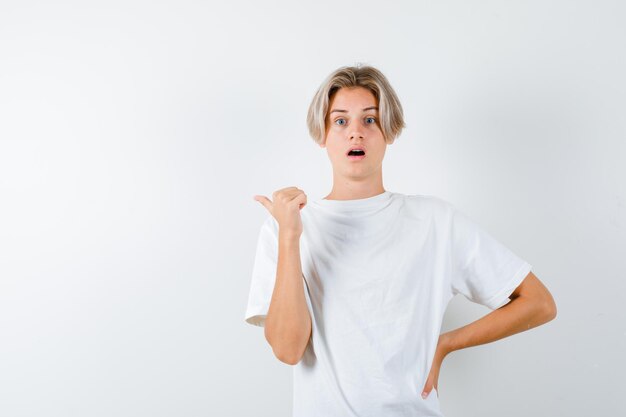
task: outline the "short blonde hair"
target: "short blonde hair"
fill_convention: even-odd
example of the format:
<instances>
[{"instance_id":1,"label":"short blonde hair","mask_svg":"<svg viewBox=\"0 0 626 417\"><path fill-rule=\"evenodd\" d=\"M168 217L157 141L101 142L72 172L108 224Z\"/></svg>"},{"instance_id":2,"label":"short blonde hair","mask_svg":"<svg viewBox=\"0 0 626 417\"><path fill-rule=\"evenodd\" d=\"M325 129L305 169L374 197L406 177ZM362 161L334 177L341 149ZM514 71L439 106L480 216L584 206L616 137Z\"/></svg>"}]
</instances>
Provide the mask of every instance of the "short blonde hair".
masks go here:
<instances>
[{"instance_id":1,"label":"short blonde hair","mask_svg":"<svg viewBox=\"0 0 626 417\"><path fill-rule=\"evenodd\" d=\"M364 87L372 92L378 103L380 117L381 129L386 142L390 144L399 136L405 125L402 106L395 92L385 76L377 69L368 65L356 64L356 66L343 66L334 71L325 79L316 92L308 110L307 119L307 126L310 134L314 141L320 145L324 143L326 137L328 105L333 95L341 88Z\"/></svg>"}]
</instances>

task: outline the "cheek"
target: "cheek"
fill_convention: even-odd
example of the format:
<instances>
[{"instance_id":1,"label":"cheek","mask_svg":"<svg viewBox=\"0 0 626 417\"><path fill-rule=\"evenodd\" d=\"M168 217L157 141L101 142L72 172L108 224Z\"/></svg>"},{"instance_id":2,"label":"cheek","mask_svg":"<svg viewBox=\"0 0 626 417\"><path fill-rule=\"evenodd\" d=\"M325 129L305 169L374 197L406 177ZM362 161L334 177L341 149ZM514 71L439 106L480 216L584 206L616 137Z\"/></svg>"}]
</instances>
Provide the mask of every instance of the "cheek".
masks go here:
<instances>
[{"instance_id":1,"label":"cheek","mask_svg":"<svg viewBox=\"0 0 626 417\"><path fill-rule=\"evenodd\" d=\"M336 158L340 158L341 157L343 152L341 149L334 147L329 149L329 153L332 157Z\"/></svg>"},{"instance_id":2,"label":"cheek","mask_svg":"<svg viewBox=\"0 0 626 417\"><path fill-rule=\"evenodd\" d=\"M386 147L384 146L379 146L381 147L376 147L376 149L374 150L377 156L381 157L385 154L386 150Z\"/></svg>"}]
</instances>

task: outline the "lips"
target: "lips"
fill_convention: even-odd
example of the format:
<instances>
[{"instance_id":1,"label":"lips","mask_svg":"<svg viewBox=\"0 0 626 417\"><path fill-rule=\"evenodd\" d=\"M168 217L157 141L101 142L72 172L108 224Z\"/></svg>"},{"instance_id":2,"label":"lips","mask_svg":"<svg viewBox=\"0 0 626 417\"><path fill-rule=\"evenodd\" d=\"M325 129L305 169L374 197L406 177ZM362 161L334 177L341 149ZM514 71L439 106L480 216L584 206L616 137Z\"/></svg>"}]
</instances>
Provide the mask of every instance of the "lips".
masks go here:
<instances>
[{"instance_id":1,"label":"lips","mask_svg":"<svg viewBox=\"0 0 626 417\"><path fill-rule=\"evenodd\" d=\"M363 156L366 152L366 151L365 147L361 146L353 146L349 148L346 153L347 156L353 156L349 154L351 153L349 152L356 150L360 150L363 152L358 154L358 155Z\"/></svg>"},{"instance_id":2,"label":"lips","mask_svg":"<svg viewBox=\"0 0 626 417\"><path fill-rule=\"evenodd\" d=\"M365 149L362 147L358 146L354 146L350 148L346 154L348 159L352 161L359 161L364 159L365 157Z\"/></svg>"}]
</instances>

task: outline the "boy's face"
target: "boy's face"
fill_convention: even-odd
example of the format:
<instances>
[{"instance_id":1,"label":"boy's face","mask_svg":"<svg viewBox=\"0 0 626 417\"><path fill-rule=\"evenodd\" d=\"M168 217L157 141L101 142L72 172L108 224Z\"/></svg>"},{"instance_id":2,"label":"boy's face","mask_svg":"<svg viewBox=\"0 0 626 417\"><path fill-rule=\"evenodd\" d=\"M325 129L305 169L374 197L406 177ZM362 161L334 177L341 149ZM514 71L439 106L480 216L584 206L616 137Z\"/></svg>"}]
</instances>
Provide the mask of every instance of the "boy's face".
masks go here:
<instances>
[{"instance_id":1,"label":"boy's face","mask_svg":"<svg viewBox=\"0 0 626 417\"><path fill-rule=\"evenodd\" d=\"M359 179L379 175L387 144L384 139L379 121L378 103L372 92L364 87L355 87L351 88L340 88L332 97L329 104L329 111L326 121L326 136L325 143L319 146L325 147L334 170L334 174ZM361 148L366 152L363 158L355 158L347 155L352 146Z\"/></svg>"}]
</instances>

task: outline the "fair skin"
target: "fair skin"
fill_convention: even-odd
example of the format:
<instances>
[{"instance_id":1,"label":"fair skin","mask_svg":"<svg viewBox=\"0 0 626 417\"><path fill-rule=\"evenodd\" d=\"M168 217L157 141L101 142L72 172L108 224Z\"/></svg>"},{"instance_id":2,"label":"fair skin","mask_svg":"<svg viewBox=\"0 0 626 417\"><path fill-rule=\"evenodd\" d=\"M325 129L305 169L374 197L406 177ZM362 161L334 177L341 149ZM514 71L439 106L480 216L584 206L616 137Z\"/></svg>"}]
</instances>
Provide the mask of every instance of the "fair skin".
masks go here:
<instances>
[{"instance_id":1,"label":"fair skin","mask_svg":"<svg viewBox=\"0 0 626 417\"><path fill-rule=\"evenodd\" d=\"M330 100L325 142L319 146L326 149L333 168L333 188L325 199L344 200L365 198L377 195L385 191L382 182L382 164L387 144L380 128L377 110L368 108L378 106L375 96L363 87L339 89ZM434 388L438 391L438 377L444 358L454 351L495 341L549 322L556 317L556 305L550 292L531 271L510 296L510 302L467 325L440 335L431 368L422 390L425 398ZM280 203L272 202L264 196L254 196L269 210L278 212L285 227L282 233L292 238L285 238L284 242L295 242L293 236L299 236L302 230L298 212L306 203L306 197L300 188L291 187L279 191ZM310 335L310 318L303 313L298 317L299 323L304 323L304 332L298 333L299 339L291 341L291 364L298 362ZM305 306L302 300L302 287L293 285L292 292L298 302L290 305L285 297L283 307L287 312L289 308L303 312ZM353 146L365 147L365 158L358 160L350 160L345 153ZM298 264L293 266L292 275L300 278L301 271ZM288 324L295 329L298 322L293 321Z\"/></svg>"},{"instance_id":2,"label":"fair skin","mask_svg":"<svg viewBox=\"0 0 626 417\"><path fill-rule=\"evenodd\" d=\"M299 242L303 229L301 220L300 211L308 202L305 193L296 187L287 187L276 191L272 195L272 201L263 195L255 195L254 199L263 205L278 222L278 246L277 269L274 287L264 326L266 339L278 360L291 365L298 363L302 357L312 333L312 323L304 293L304 289Z\"/></svg>"},{"instance_id":3,"label":"fair skin","mask_svg":"<svg viewBox=\"0 0 626 417\"><path fill-rule=\"evenodd\" d=\"M331 191L325 198L331 200L346 200L366 198L380 194L385 191L382 181L382 164L387 145L380 127L376 99L370 91L361 87L355 88L341 88L334 94L329 103L329 111L326 132L326 141L319 146L326 149L333 168L333 186ZM363 147L365 151L365 157L360 160L354 160L347 157L346 153L353 146Z\"/></svg>"}]
</instances>

